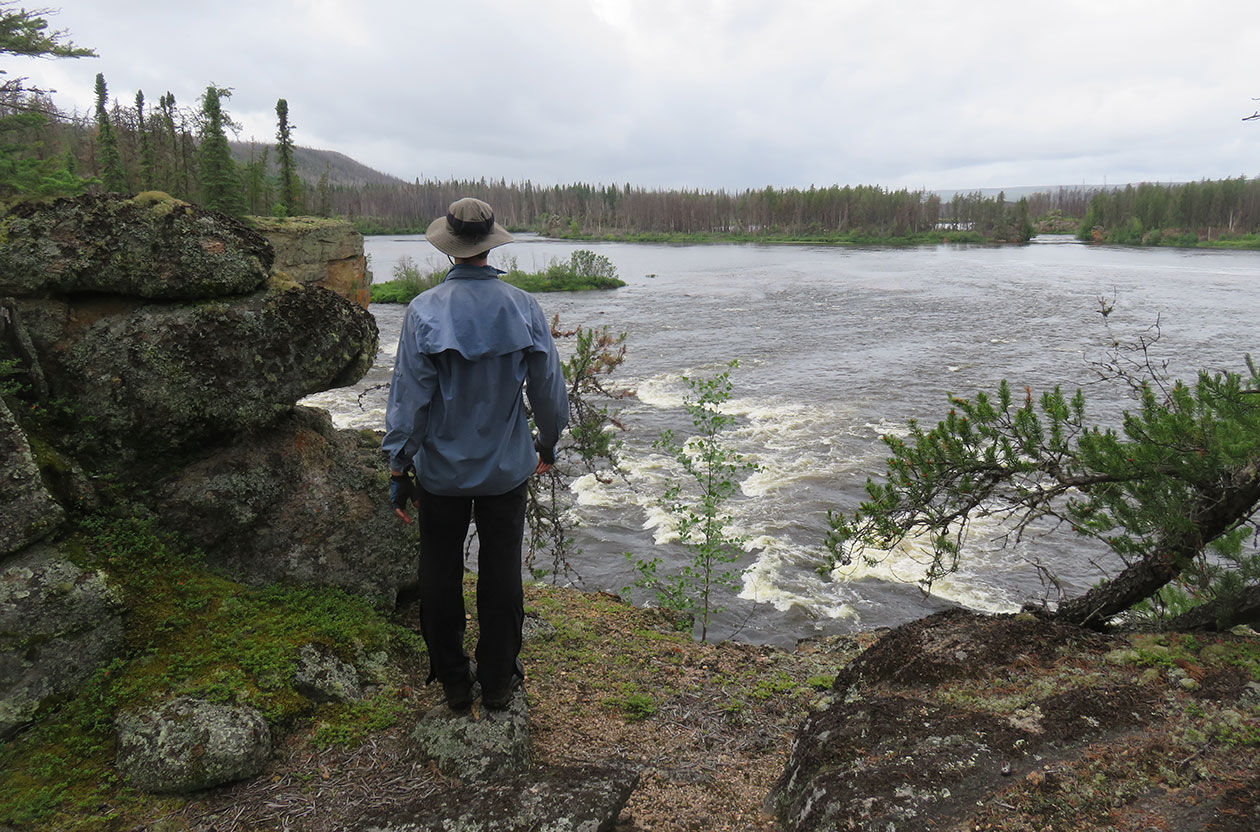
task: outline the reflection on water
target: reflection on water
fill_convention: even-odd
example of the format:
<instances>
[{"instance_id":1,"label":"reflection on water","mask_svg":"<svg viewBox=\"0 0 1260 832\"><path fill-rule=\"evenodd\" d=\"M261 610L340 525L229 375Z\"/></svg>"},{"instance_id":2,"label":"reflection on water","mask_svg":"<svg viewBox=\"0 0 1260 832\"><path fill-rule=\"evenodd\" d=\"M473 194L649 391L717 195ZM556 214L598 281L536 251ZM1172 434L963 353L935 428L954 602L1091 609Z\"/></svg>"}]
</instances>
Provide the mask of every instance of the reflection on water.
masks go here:
<instances>
[{"instance_id":1,"label":"reflection on water","mask_svg":"<svg viewBox=\"0 0 1260 832\"><path fill-rule=\"evenodd\" d=\"M685 428L683 373L712 373L737 357L731 412L739 418L729 443L762 465L732 502L735 530L750 537L743 590L718 623L719 637L739 628L741 638L785 644L812 634L897 623L956 602L984 610L1011 610L1045 592L1030 561L1041 560L1075 593L1101 576L1078 541L1055 535L1005 547L978 539L960 571L924 597L914 583L928 550L911 544L870 566L861 563L830 577L817 574L827 508L851 509L862 498L865 478L882 470L881 434L900 431L912 416L931 423L943 413L947 393L971 394L1005 379L1037 389L1092 383L1088 362L1107 336L1096 308L1100 295L1116 299L1110 326L1123 338L1160 319L1163 336L1157 348L1179 374L1242 367L1242 354L1255 350L1252 315L1260 254L1249 252L1138 250L1082 246L1050 237L1022 247L940 247L904 250L738 245L682 246L552 242L526 235L501 251L529 270L584 247L609 257L629 286L612 292L537 296L544 309L567 325L606 325L629 334L627 360L617 374L638 396L626 401L626 482L577 481L578 567L587 588L619 589L632 581L623 552L679 558L667 518L654 502L676 471L650 444L662 428ZM373 307L383 336L376 367L357 387L311 397L345 426L379 427L383 422L383 391L359 392L388 380L402 308ZM397 258L406 254L422 264L433 250L420 238L373 238L366 243L377 279L387 279ZM1095 387L1093 397L1115 418L1115 391ZM1002 534L1002 528L981 523L976 537Z\"/></svg>"}]
</instances>

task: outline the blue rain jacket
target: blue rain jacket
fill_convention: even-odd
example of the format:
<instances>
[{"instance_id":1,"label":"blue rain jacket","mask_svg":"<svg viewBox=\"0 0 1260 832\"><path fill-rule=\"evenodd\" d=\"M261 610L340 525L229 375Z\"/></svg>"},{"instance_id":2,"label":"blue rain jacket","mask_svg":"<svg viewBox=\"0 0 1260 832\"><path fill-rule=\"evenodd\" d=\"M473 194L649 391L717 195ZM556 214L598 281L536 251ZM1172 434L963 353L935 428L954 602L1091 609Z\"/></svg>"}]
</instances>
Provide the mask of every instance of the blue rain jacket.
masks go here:
<instances>
[{"instance_id":1,"label":"blue rain jacket","mask_svg":"<svg viewBox=\"0 0 1260 832\"><path fill-rule=\"evenodd\" d=\"M568 401L560 361L547 320L533 296L498 279L498 269L458 264L452 267L443 283L417 296L409 304L401 331L386 413L386 433L381 446L389 454L391 470L402 471L413 461L420 485L430 493L453 496L490 496L505 493L523 483L534 470L538 461L522 398L522 388L533 411L540 446L553 449L568 421Z\"/></svg>"}]
</instances>

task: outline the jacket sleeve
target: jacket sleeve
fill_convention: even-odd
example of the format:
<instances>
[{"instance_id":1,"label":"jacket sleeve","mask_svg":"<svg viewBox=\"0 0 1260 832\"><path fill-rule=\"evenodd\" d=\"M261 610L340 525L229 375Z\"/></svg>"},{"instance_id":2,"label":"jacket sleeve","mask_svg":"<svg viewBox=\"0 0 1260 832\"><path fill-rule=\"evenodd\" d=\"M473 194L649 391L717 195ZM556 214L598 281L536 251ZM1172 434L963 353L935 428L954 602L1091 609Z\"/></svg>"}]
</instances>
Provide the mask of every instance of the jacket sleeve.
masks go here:
<instances>
[{"instance_id":1,"label":"jacket sleeve","mask_svg":"<svg viewBox=\"0 0 1260 832\"><path fill-rule=\"evenodd\" d=\"M386 429L381 448L388 454L391 471L402 471L412 464L426 434L431 400L436 389L437 371L431 357L419 350L416 318L409 311L404 320L397 351L386 410Z\"/></svg>"},{"instance_id":2,"label":"jacket sleeve","mask_svg":"<svg viewBox=\"0 0 1260 832\"><path fill-rule=\"evenodd\" d=\"M545 329L536 340L535 347L526 355L527 367L526 394L529 400L538 434L537 442L540 447L554 449L561 433L569 423L569 408L565 381L558 352L542 313L539 309L537 314L543 320Z\"/></svg>"}]
</instances>

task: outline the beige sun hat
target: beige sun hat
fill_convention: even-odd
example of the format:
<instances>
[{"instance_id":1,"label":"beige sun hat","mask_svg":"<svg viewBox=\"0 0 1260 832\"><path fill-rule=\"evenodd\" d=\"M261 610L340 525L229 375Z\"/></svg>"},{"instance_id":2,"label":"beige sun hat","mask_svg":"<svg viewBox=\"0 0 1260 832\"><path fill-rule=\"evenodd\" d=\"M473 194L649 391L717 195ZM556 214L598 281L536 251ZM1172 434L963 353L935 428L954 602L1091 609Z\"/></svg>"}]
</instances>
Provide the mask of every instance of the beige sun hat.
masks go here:
<instances>
[{"instance_id":1,"label":"beige sun hat","mask_svg":"<svg viewBox=\"0 0 1260 832\"><path fill-rule=\"evenodd\" d=\"M462 198L450 204L446 215L435 220L429 225L425 233L426 239L442 252L453 257L471 257L493 248L514 241L513 237L495 221L491 205L474 198Z\"/></svg>"}]
</instances>

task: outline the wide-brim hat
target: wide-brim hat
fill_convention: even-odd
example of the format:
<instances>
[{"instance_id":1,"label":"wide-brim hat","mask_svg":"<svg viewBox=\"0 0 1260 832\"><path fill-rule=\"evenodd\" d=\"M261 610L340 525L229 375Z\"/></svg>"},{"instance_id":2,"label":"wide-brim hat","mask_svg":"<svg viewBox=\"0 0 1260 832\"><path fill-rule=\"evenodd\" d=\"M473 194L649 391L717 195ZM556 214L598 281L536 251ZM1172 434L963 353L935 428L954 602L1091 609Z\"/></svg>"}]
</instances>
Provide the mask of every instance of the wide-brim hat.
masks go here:
<instances>
[{"instance_id":1,"label":"wide-brim hat","mask_svg":"<svg viewBox=\"0 0 1260 832\"><path fill-rule=\"evenodd\" d=\"M450 204L446 215L435 220L429 225L425 233L426 239L442 252L451 256L463 258L472 257L493 248L514 241L513 237L495 221L491 205L474 198L462 198Z\"/></svg>"}]
</instances>

